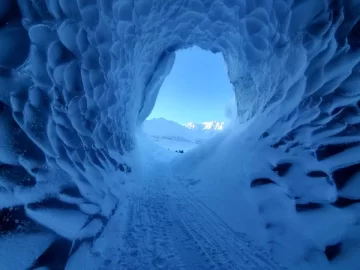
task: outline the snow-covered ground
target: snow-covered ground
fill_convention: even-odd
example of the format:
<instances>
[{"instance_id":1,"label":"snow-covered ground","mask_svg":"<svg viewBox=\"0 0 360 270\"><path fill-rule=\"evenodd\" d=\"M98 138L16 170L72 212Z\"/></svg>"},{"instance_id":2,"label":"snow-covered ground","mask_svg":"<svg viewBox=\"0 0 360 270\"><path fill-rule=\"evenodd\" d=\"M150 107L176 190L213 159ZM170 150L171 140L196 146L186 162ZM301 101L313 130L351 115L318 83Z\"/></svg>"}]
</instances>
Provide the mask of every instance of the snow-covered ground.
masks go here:
<instances>
[{"instance_id":1,"label":"snow-covered ground","mask_svg":"<svg viewBox=\"0 0 360 270\"><path fill-rule=\"evenodd\" d=\"M172 137L158 136L151 136L151 139L160 146L166 149L173 151L182 151L186 152L191 150L197 147L197 146L202 143L198 141L191 141L186 139L182 137L170 136Z\"/></svg>"},{"instance_id":2,"label":"snow-covered ground","mask_svg":"<svg viewBox=\"0 0 360 270\"><path fill-rule=\"evenodd\" d=\"M360 142L360 78L360 6L357 0L336 1L320 0L221 0L217 1L149 0L26 0L20 1L2 0L0 6L0 253L1 269L279 269L360 269L360 160L359 156ZM236 108L229 107L231 123L227 129L187 153L181 154L162 148L140 134L141 125L153 108L160 88L176 60L176 51L193 46L223 55L234 91Z\"/></svg>"},{"instance_id":3,"label":"snow-covered ground","mask_svg":"<svg viewBox=\"0 0 360 270\"><path fill-rule=\"evenodd\" d=\"M68 264L67 269L78 269L77 259L87 258L86 264L81 264L88 269L283 269L271 257L269 251L256 245L247 238L245 234L236 232L205 204L190 193L182 181L178 181L169 169L169 162L177 157L171 152L154 145L151 141L145 138L140 143L143 150L147 152L143 157L145 177L133 187L134 193L126 204L126 222L121 212L114 214L110 225L105 229L110 231L95 242L92 253L85 249L75 254L74 263ZM114 239L118 234L122 234L122 239Z\"/></svg>"}]
</instances>

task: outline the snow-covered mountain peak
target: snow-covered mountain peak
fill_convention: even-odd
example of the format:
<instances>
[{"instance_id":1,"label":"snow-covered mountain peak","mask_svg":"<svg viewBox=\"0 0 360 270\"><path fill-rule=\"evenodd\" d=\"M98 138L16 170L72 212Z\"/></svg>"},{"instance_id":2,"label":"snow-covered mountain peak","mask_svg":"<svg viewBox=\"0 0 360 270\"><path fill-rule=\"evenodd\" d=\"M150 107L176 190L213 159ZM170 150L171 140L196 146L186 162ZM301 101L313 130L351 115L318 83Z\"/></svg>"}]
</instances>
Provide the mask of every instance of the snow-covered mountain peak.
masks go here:
<instances>
[{"instance_id":1,"label":"snow-covered mountain peak","mask_svg":"<svg viewBox=\"0 0 360 270\"><path fill-rule=\"evenodd\" d=\"M204 128L202 129L209 130L223 130L224 126L224 122L212 121L208 122L203 122Z\"/></svg>"},{"instance_id":2,"label":"snow-covered mountain peak","mask_svg":"<svg viewBox=\"0 0 360 270\"><path fill-rule=\"evenodd\" d=\"M192 122L189 122L189 123L182 125L185 127L189 129L195 129L196 128L196 124Z\"/></svg>"},{"instance_id":3,"label":"snow-covered mountain peak","mask_svg":"<svg viewBox=\"0 0 360 270\"><path fill-rule=\"evenodd\" d=\"M192 122L190 122L184 125L184 127L185 127L192 130L212 131L219 131L223 130L224 126L224 122L212 121L208 121L210 122L203 122L199 124Z\"/></svg>"}]
</instances>

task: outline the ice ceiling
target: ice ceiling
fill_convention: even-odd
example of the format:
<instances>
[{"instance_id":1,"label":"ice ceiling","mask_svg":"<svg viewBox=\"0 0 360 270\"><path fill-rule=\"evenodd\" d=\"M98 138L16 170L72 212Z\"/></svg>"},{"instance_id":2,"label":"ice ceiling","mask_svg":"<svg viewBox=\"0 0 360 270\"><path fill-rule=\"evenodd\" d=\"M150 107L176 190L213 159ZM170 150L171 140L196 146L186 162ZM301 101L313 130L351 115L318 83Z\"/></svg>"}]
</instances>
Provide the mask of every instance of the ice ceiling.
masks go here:
<instances>
[{"instance_id":1,"label":"ice ceiling","mask_svg":"<svg viewBox=\"0 0 360 270\"><path fill-rule=\"evenodd\" d=\"M234 87L238 108L238 121L253 126L252 137L281 152L283 161L273 165L273 173L284 180L282 184L292 197L289 202L295 214L300 215L326 208L332 219L346 218L346 229L337 234L337 227L330 230L329 237L318 241L315 246L331 261L339 254L359 252L359 236L360 168L359 147L360 67L360 3L355 0L311 0L301 1L279 0L134 0L23 0L1 0L0 12L0 233L31 233L51 229L60 237L49 240L49 246L74 250L85 240L93 239L102 232L117 205L122 201L122 186L135 170L126 160L135 145L134 136L136 128L149 114L154 105L158 90L174 64L175 51L196 45L203 49L222 53L227 64L229 78ZM78 230L89 227L80 236L59 227L58 220L66 219L79 225ZM277 185L276 180L259 176L249 183L254 190L264 185ZM310 181L318 186L318 192L307 196L306 184ZM301 184L291 180L294 173L304 175ZM267 229L271 230L276 224L268 222ZM41 264L45 260L37 260L34 265Z\"/></svg>"}]
</instances>

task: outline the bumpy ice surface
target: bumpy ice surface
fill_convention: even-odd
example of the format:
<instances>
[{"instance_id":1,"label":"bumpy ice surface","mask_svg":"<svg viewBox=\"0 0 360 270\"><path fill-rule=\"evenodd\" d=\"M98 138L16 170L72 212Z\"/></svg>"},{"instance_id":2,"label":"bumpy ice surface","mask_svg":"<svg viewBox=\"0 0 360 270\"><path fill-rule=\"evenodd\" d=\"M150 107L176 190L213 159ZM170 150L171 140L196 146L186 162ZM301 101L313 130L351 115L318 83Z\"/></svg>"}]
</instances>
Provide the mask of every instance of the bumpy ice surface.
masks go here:
<instances>
[{"instance_id":1,"label":"bumpy ice surface","mask_svg":"<svg viewBox=\"0 0 360 270\"><path fill-rule=\"evenodd\" d=\"M360 269L360 159L359 155L360 63L360 3L355 0L50 0L2 0L0 6L0 258L3 269L19 269L47 267L53 269L257 269ZM137 135L139 126L151 111L162 83L171 70L177 50L192 46L222 54L227 64L229 78L234 87L237 105L237 116L231 129L208 144L184 155L170 164L166 155Z\"/></svg>"}]
</instances>

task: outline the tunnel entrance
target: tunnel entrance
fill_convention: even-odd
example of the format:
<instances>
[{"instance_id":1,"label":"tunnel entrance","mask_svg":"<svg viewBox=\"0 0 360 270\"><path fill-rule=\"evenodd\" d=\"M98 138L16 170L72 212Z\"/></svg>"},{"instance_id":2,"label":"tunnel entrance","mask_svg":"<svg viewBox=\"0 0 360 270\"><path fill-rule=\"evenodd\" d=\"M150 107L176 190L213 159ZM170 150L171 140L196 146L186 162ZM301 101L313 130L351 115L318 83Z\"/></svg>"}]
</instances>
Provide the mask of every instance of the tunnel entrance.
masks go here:
<instances>
[{"instance_id":1,"label":"tunnel entrance","mask_svg":"<svg viewBox=\"0 0 360 270\"><path fill-rule=\"evenodd\" d=\"M159 92L155 106L143 125L144 132L151 137L151 139L164 148L182 153L190 150L222 131L231 120L234 110L234 95L231 84L228 77L225 61L220 53L215 54L209 51L202 50L198 47L191 48L177 51L174 65L169 75L165 80Z\"/></svg>"}]
</instances>

